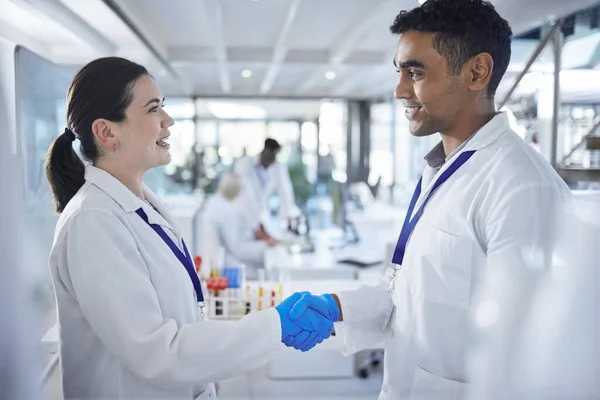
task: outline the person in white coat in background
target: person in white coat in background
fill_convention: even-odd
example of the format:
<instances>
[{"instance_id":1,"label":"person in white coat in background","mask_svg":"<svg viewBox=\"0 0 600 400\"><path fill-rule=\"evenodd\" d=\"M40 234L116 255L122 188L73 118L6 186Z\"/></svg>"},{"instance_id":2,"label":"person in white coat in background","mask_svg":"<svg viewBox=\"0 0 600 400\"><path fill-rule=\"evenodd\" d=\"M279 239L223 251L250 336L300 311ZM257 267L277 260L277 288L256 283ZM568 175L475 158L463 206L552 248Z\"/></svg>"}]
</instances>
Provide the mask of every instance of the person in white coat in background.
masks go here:
<instances>
[{"instance_id":1,"label":"person in white coat in background","mask_svg":"<svg viewBox=\"0 0 600 400\"><path fill-rule=\"evenodd\" d=\"M304 351L328 337L333 324L316 318L316 312L307 313L302 321L290 321L289 312L294 295L274 308L254 313L234 322L204 320L202 288L191 258L179 230L165 206L143 183L143 177L149 169L167 164L170 160L168 139L170 127L174 122L162 106L163 96L144 67L122 58L108 57L90 62L76 74L67 93L67 129L51 144L46 161L46 169L59 217L49 261L58 310L63 391L65 399L101 398L106 399L215 399L214 381L231 377L260 366L276 356L281 342ZM72 148L75 139L80 141L81 153L89 164L85 165Z\"/></svg>"},{"instance_id":2,"label":"person in white coat in background","mask_svg":"<svg viewBox=\"0 0 600 400\"><path fill-rule=\"evenodd\" d=\"M276 160L277 155L281 149L281 145L275 140L271 138L266 138L263 149L257 157L245 157L237 161L235 165L235 171L243 178L244 186L241 198L246 212L252 223L253 228L264 230L269 218L269 210L268 205L270 200L274 195L278 195L278 216L280 220L287 220L298 216L300 212L296 204L292 182L286 165Z\"/></svg>"},{"instance_id":3,"label":"person in white coat in background","mask_svg":"<svg viewBox=\"0 0 600 400\"><path fill-rule=\"evenodd\" d=\"M488 267L512 269L526 266L529 259L547 260L551 250L555 221L571 202L570 190L549 164L511 129L506 115L495 110L494 95L510 61L512 32L507 21L500 17L491 3L480 0L429 0L413 10L400 12L389 30L400 35L394 62L399 74L394 96L404 104L412 135L420 137L440 133L442 141L427 154L424 172L415 190L386 279L378 286L338 293L330 302L320 296L304 295L292 310L291 316L310 307L329 317L339 313L336 332L343 340L347 354L369 348L385 348L384 377L380 400L397 399L455 400L465 398L470 379L466 372L466 359L470 336L470 320L475 294Z\"/></svg>"},{"instance_id":4,"label":"person in white coat in background","mask_svg":"<svg viewBox=\"0 0 600 400\"><path fill-rule=\"evenodd\" d=\"M278 243L275 239L268 237L263 240L257 239L257 234L252 228L251 224L238 201L243 184L241 177L234 173L225 173L219 181L218 191L207 202L204 212L204 223L211 225L217 232L221 243L225 251L225 265L233 266L242 264L246 266L246 278L251 279L256 279L258 269L263 268L265 251L268 246L274 246Z\"/></svg>"}]
</instances>

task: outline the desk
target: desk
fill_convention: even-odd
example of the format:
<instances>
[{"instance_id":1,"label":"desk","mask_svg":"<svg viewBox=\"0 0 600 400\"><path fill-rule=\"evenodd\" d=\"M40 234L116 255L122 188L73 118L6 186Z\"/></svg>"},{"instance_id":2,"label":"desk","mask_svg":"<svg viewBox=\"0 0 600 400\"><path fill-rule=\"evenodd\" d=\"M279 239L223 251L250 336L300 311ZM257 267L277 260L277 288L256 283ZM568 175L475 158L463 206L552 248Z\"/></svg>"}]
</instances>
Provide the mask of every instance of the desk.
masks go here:
<instances>
[{"instance_id":1,"label":"desk","mask_svg":"<svg viewBox=\"0 0 600 400\"><path fill-rule=\"evenodd\" d=\"M394 236L379 230L363 231L359 243L347 245L341 248L331 248L340 243L341 235L339 231L333 230L324 230L313 233L313 240L316 250L312 253L291 254L286 247L280 246L268 249L265 253L265 268L269 279L282 281L309 280L337 279L346 280L354 280L359 279L367 272L383 270L383 261L387 259L388 245ZM369 267L360 267L348 264L338 263L340 259L357 257L360 256L381 260L381 262Z\"/></svg>"}]
</instances>

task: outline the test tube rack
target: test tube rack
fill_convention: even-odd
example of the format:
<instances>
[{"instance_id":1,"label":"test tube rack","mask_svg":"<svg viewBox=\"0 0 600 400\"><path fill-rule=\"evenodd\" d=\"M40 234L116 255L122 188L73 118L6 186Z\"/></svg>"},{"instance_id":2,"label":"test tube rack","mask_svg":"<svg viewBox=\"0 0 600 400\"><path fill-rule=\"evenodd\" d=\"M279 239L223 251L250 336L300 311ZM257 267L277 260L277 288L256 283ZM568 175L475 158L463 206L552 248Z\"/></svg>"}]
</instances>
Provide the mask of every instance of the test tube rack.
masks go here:
<instances>
[{"instance_id":1,"label":"test tube rack","mask_svg":"<svg viewBox=\"0 0 600 400\"><path fill-rule=\"evenodd\" d=\"M239 319L250 313L274 307L282 302L282 295L281 284L274 282L249 282L244 289L238 288L229 288L222 290L206 290L207 296L205 300L206 306L207 319L218 320L232 320Z\"/></svg>"}]
</instances>

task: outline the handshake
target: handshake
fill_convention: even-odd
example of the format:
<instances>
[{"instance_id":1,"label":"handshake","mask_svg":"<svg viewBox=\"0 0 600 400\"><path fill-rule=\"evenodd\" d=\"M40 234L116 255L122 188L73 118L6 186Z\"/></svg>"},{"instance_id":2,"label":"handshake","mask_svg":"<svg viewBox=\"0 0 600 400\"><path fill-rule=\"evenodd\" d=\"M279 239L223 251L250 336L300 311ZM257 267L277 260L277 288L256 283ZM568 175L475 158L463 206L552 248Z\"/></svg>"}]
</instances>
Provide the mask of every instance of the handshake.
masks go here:
<instances>
[{"instance_id":1,"label":"handshake","mask_svg":"<svg viewBox=\"0 0 600 400\"><path fill-rule=\"evenodd\" d=\"M309 350L326 339L330 337L334 322L338 321L340 312L337 303L330 294L318 296L313 295L308 292L299 292L293 294L276 307L280 317L282 332L282 341L286 346L291 347L304 352Z\"/></svg>"}]
</instances>

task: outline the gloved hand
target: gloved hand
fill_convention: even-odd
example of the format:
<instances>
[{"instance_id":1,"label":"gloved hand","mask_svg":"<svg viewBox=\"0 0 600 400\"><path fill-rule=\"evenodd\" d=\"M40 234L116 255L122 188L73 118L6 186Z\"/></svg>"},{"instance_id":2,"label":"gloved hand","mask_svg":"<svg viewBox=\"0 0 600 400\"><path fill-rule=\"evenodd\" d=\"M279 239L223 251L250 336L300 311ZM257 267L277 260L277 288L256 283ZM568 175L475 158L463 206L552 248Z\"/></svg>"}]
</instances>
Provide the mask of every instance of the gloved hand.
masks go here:
<instances>
[{"instance_id":1,"label":"gloved hand","mask_svg":"<svg viewBox=\"0 0 600 400\"><path fill-rule=\"evenodd\" d=\"M326 294L319 296L313 295L307 292L303 292L301 297L291 309L289 315L292 320L295 320L299 318L305 313L307 309L312 309L318 312L330 321L335 322L339 321L339 309L331 294Z\"/></svg>"},{"instance_id":2,"label":"gloved hand","mask_svg":"<svg viewBox=\"0 0 600 400\"><path fill-rule=\"evenodd\" d=\"M294 320L290 319L290 310L302 296L308 294L308 292L302 292L300 293L295 293L286 299L280 304L276 308L280 316L282 331L282 342L288 346L299 350L306 351L310 349L330 336L334 324L317 312L311 309L307 309L302 313L297 313L297 317Z\"/></svg>"}]
</instances>

